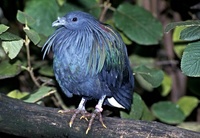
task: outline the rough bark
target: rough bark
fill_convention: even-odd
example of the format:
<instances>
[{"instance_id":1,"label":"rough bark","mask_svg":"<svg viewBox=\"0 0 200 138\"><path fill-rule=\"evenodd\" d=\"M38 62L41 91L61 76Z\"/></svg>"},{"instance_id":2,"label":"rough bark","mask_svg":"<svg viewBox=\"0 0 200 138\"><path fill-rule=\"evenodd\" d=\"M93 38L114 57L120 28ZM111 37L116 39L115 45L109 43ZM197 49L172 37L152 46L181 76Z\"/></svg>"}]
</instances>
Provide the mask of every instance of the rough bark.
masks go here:
<instances>
[{"instance_id":1,"label":"rough bark","mask_svg":"<svg viewBox=\"0 0 200 138\"><path fill-rule=\"evenodd\" d=\"M92 128L86 136L85 132L88 124L88 121L76 119L71 129L68 125L68 123L71 117L71 114L67 115L68 114L61 114L57 113L58 109L54 108L43 107L36 104L25 103L19 100L9 98L1 93L0 96L0 133L8 134L14 136L38 138L42 137L46 138L67 138L65 137L72 138L132 138L156 138L160 137L165 138L196 138L200 137L200 133L190 131L172 126L167 125L153 121L153 122L131 120L115 118L104 117L104 121L107 126L105 130L98 121L99 120L94 120Z\"/></svg>"}]
</instances>

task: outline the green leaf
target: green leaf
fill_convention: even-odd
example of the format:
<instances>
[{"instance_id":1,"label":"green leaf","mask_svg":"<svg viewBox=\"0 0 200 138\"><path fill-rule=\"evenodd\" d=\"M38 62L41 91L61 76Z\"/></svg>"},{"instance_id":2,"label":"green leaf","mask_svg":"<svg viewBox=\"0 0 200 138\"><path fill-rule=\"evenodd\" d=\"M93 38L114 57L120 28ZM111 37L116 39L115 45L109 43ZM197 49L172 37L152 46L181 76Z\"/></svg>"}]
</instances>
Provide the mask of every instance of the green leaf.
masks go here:
<instances>
[{"instance_id":1,"label":"green leaf","mask_svg":"<svg viewBox=\"0 0 200 138\"><path fill-rule=\"evenodd\" d=\"M0 24L0 34L1 34L6 31L7 31L9 27L3 24Z\"/></svg>"},{"instance_id":2,"label":"green leaf","mask_svg":"<svg viewBox=\"0 0 200 138\"><path fill-rule=\"evenodd\" d=\"M65 3L59 10L59 16L62 16L69 12L78 10L80 11L84 11L88 12L94 16L98 18L100 14L101 10L101 9L97 1L95 0L82 0L78 2L78 5L77 2L73 1L69 3ZM80 5L82 6L79 6Z\"/></svg>"},{"instance_id":3,"label":"green leaf","mask_svg":"<svg viewBox=\"0 0 200 138\"><path fill-rule=\"evenodd\" d=\"M134 92L133 98L133 102L131 106L131 109L130 113L124 112L125 111L120 111L120 115L122 118L131 119L141 119L142 117L143 112L145 107L144 107L143 103L144 105L142 98L138 94Z\"/></svg>"},{"instance_id":4,"label":"green leaf","mask_svg":"<svg viewBox=\"0 0 200 138\"><path fill-rule=\"evenodd\" d=\"M123 34L123 32L118 31L120 35L122 38L123 42L127 45L131 45L132 43L132 42L128 37ZM112 19L108 19L108 21L107 19L105 23L110 25L110 27L111 25L113 29L117 30Z\"/></svg>"},{"instance_id":5,"label":"green leaf","mask_svg":"<svg viewBox=\"0 0 200 138\"><path fill-rule=\"evenodd\" d=\"M143 65L150 67L154 67L155 65L155 59L154 58L144 57L136 55L132 55L128 57L130 58L129 59L132 65L136 66Z\"/></svg>"},{"instance_id":6,"label":"green leaf","mask_svg":"<svg viewBox=\"0 0 200 138\"><path fill-rule=\"evenodd\" d=\"M178 104L181 110L182 110L186 117L190 115L194 109L198 106L199 101L198 98L191 96L185 96L181 97L177 102L177 106Z\"/></svg>"},{"instance_id":7,"label":"green leaf","mask_svg":"<svg viewBox=\"0 0 200 138\"><path fill-rule=\"evenodd\" d=\"M40 41L37 45L38 47L42 48L47 40L48 37L44 36L46 35L40 34L39 33Z\"/></svg>"},{"instance_id":8,"label":"green leaf","mask_svg":"<svg viewBox=\"0 0 200 138\"><path fill-rule=\"evenodd\" d=\"M25 13L19 10L17 12L17 19L20 23L24 24L31 25L35 23L35 21L32 17Z\"/></svg>"},{"instance_id":9,"label":"green leaf","mask_svg":"<svg viewBox=\"0 0 200 138\"><path fill-rule=\"evenodd\" d=\"M155 18L153 17L151 13L140 7L136 5L134 6L130 4L126 3L122 4L121 4L114 13L114 19L116 26L117 27L121 30L132 40L138 43L139 44L147 45L154 44L158 44L158 43L162 36L163 35L162 30L162 26L160 22Z\"/></svg>"},{"instance_id":10,"label":"green leaf","mask_svg":"<svg viewBox=\"0 0 200 138\"><path fill-rule=\"evenodd\" d=\"M135 78L141 87L145 90L151 92L153 91L153 89L152 85L148 82L140 75L135 75Z\"/></svg>"},{"instance_id":11,"label":"green leaf","mask_svg":"<svg viewBox=\"0 0 200 138\"><path fill-rule=\"evenodd\" d=\"M7 58L7 56L5 52L2 47L1 45L0 48L0 61Z\"/></svg>"},{"instance_id":12,"label":"green leaf","mask_svg":"<svg viewBox=\"0 0 200 138\"><path fill-rule=\"evenodd\" d=\"M180 39L180 33L187 27L183 26L179 26L175 28L173 32L173 42L177 43L178 42L185 42L185 41Z\"/></svg>"},{"instance_id":13,"label":"green leaf","mask_svg":"<svg viewBox=\"0 0 200 138\"><path fill-rule=\"evenodd\" d=\"M147 68L146 66L142 65L140 66L134 67L134 74L135 72L136 76L138 75L140 76L153 87L154 87L154 88L159 86L159 84L160 86L164 77L164 74L162 70L154 69Z\"/></svg>"},{"instance_id":14,"label":"green leaf","mask_svg":"<svg viewBox=\"0 0 200 138\"><path fill-rule=\"evenodd\" d=\"M46 76L53 77L54 76L53 69L51 66L42 66L39 71L39 73Z\"/></svg>"},{"instance_id":15,"label":"green leaf","mask_svg":"<svg viewBox=\"0 0 200 138\"><path fill-rule=\"evenodd\" d=\"M57 0L57 3L60 5L58 6L62 6L67 2L65 0Z\"/></svg>"},{"instance_id":16,"label":"green leaf","mask_svg":"<svg viewBox=\"0 0 200 138\"><path fill-rule=\"evenodd\" d=\"M10 92L7 94L7 96L12 98L21 99L30 94L27 92L21 92L18 90L14 90Z\"/></svg>"},{"instance_id":17,"label":"green leaf","mask_svg":"<svg viewBox=\"0 0 200 138\"><path fill-rule=\"evenodd\" d=\"M200 59L199 61L200 57L200 41L198 42L196 42L188 44L188 45L184 51L181 62L181 69L184 74L188 76L195 77L199 77L200 75Z\"/></svg>"},{"instance_id":18,"label":"green leaf","mask_svg":"<svg viewBox=\"0 0 200 138\"><path fill-rule=\"evenodd\" d=\"M57 15L59 7L55 0L31 0L26 2L25 11L25 13L29 15L35 19L35 23L30 25L31 28L37 32L46 36L48 36L53 33L52 22L56 20L57 19Z\"/></svg>"},{"instance_id":19,"label":"green leaf","mask_svg":"<svg viewBox=\"0 0 200 138\"><path fill-rule=\"evenodd\" d=\"M165 29L165 32L168 32L178 26L183 26L187 27L194 26L200 26L200 20L191 20L193 21L188 21L176 22L168 24Z\"/></svg>"},{"instance_id":20,"label":"green leaf","mask_svg":"<svg viewBox=\"0 0 200 138\"><path fill-rule=\"evenodd\" d=\"M144 109L143 112L141 119L142 120L151 121L155 120L155 117L152 113L144 102L143 100Z\"/></svg>"},{"instance_id":21,"label":"green leaf","mask_svg":"<svg viewBox=\"0 0 200 138\"><path fill-rule=\"evenodd\" d=\"M15 40L13 41L4 41L2 42L2 46L4 50L8 55L9 58L12 59L13 59L17 56L21 49L23 45L23 40Z\"/></svg>"},{"instance_id":22,"label":"green leaf","mask_svg":"<svg viewBox=\"0 0 200 138\"><path fill-rule=\"evenodd\" d=\"M196 40L200 39L200 23L199 26L193 26L185 28L182 32L181 30L180 39L185 40L193 41Z\"/></svg>"},{"instance_id":23,"label":"green leaf","mask_svg":"<svg viewBox=\"0 0 200 138\"><path fill-rule=\"evenodd\" d=\"M43 86L41 87L37 90L37 91L32 94L30 94L23 99L24 102L33 103L37 102L38 101L47 95L49 91L53 89L54 88L50 87Z\"/></svg>"},{"instance_id":24,"label":"green leaf","mask_svg":"<svg viewBox=\"0 0 200 138\"><path fill-rule=\"evenodd\" d=\"M181 58L186 47L187 46L182 44L180 45L176 45L176 43L174 47L174 51L179 59L180 58Z\"/></svg>"},{"instance_id":25,"label":"green leaf","mask_svg":"<svg viewBox=\"0 0 200 138\"><path fill-rule=\"evenodd\" d=\"M161 85L162 87L161 95L163 96L167 96L170 92L172 88L172 79L169 75L165 74L164 73L164 78Z\"/></svg>"},{"instance_id":26,"label":"green leaf","mask_svg":"<svg viewBox=\"0 0 200 138\"><path fill-rule=\"evenodd\" d=\"M8 62L10 61L4 60L6 61L2 61L0 64L0 79L10 78L15 76L19 74L21 71L21 63L20 61L16 61L16 62L12 64Z\"/></svg>"},{"instance_id":27,"label":"green leaf","mask_svg":"<svg viewBox=\"0 0 200 138\"><path fill-rule=\"evenodd\" d=\"M5 33L0 34L0 39L2 40L9 41L19 40L23 39L18 36L8 32L3 32Z\"/></svg>"},{"instance_id":28,"label":"green leaf","mask_svg":"<svg viewBox=\"0 0 200 138\"><path fill-rule=\"evenodd\" d=\"M98 18L101 12L101 7L99 5L98 1L94 0L82 0L79 2L83 5L84 9L82 10L85 10L94 16Z\"/></svg>"},{"instance_id":29,"label":"green leaf","mask_svg":"<svg viewBox=\"0 0 200 138\"><path fill-rule=\"evenodd\" d=\"M180 39L180 35L181 31L185 29L187 27L183 26L179 26L175 28L173 32L173 36L174 48L173 46L174 51L179 58L181 58L184 50L185 49L187 44L186 41Z\"/></svg>"},{"instance_id":30,"label":"green leaf","mask_svg":"<svg viewBox=\"0 0 200 138\"><path fill-rule=\"evenodd\" d=\"M200 132L200 123L198 122L184 122L180 124L176 127L178 127L189 130L193 131Z\"/></svg>"},{"instance_id":31,"label":"green leaf","mask_svg":"<svg viewBox=\"0 0 200 138\"><path fill-rule=\"evenodd\" d=\"M133 42L122 33L120 32L118 33L121 35L123 42L127 45L131 45L132 43Z\"/></svg>"},{"instance_id":32,"label":"green leaf","mask_svg":"<svg viewBox=\"0 0 200 138\"><path fill-rule=\"evenodd\" d=\"M79 6L74 5L76 4L68 3L64 3L64 5L60 7L58 14L59 16L63 16L67 13L73 11L81 10L80 11L83 9Z\"/></svg>"},{"instance_id":33,"label":"green leaf","mask_svg":"<svg viewBox=\"0 0 200 138\"><path fill-rule=\"evenodd\" d=\"M35 45L39 43L40 41L40 37L38 33L31 29L24 29L24 30L26 34L29 38Z\"/></svg>"},{"instance_id":34,"label":"green leaf","mask_svg":"<svg viewBox=\"0 0 200 138\"><path fill-rule=\"evenodd\" d=\"M160 120L163 122L171 124L177 124L183 122L183 121L185 118L185 116L181 109L180 110L179 106L171 102L159 102L152 105L152 111L155 116Z\"/></svg>"},{"instance_id":35,"label":"green leaf","mask_svg":"<svg viewBox=\"0 0 200 138\"><path fill-rule=\"evenodd\" d=\"M137 119L146 120L150 121L155 119L155 118L149 110L145 103L140 96L141 95L139 95L136 93L134 93L133 98L133 102L131 106L131 111L129 113L122 111L120 111L120 115L122 118L131 119Z\"/></svg>"}]
</instances>

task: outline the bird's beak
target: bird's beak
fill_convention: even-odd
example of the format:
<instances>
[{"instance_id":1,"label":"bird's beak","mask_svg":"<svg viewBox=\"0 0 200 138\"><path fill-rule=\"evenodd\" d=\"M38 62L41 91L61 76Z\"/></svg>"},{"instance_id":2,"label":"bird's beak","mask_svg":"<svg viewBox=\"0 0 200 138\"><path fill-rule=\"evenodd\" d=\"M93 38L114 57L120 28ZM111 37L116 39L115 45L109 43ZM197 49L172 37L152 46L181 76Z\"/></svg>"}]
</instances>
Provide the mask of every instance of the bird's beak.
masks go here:
<instances>
[{"instance_id":1,"label":"bird's beak","mask_svg":"<svg viewBox=\"0 0 200 138\"><path fill-rule=\"evenodd\" d=\"M52 23L52 27L54 27L64 25L66 24L66 20L63 18L58 17L58 19Z\"/></svg>"}]
</instances>

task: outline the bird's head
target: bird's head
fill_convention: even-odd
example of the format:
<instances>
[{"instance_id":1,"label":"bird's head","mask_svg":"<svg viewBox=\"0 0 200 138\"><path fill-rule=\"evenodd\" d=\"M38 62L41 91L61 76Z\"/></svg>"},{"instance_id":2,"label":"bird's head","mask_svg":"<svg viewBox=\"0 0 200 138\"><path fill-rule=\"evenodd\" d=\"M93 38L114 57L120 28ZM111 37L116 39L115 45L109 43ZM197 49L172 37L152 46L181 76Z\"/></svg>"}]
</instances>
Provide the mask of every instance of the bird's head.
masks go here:
<instances>
[{"instance_id":1,"label":"bird's head","mask_svg":"<svg viewBox=\"0 0 200 138\"><path fill-rule=\"evenodd\" d=\"M66 29L75 30L80 30L88 28L90 28L92 24L96 24L97 26L98 22L94 17L87 13L79 11L73 11L75 12L71 12L62 17L58 17L58 19L52 23L52 26L55 27L65 27Z\"/></svg>"}]
</instances>

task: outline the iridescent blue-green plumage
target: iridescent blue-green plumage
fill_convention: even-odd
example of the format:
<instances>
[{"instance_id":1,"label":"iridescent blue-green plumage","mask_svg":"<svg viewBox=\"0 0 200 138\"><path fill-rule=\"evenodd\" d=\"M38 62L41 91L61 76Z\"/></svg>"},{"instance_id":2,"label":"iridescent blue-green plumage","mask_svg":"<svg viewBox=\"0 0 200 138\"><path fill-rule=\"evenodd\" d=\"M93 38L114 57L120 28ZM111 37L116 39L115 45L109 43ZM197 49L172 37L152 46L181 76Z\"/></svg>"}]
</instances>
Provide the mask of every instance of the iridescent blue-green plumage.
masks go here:
<instances>
[{"instance_id":1,"label":"iridescent blue-green plumage","mask_svg":"<svg viewBox=\"0 0 200 138\"><path fill-rule=\"evenodd\" d=\"M98 21L94 17L87 13L78 11L74 12L71 12L54 22L53 25L58 27L56 31L49 38L43 47L44 55L48 53L51 47L54 55L53 63L53 67L56 79L63 91L68 97L72 97L73 94L82 96L86 99L100 99L105 95L104 104L110 105L123 108L130 109L132 101L133 93L134 81L128 58L126 47L121 38L119 34L109 26ZM114 99L119 105L111 103L111 99Z\"/></svg>"}]
</instances>

